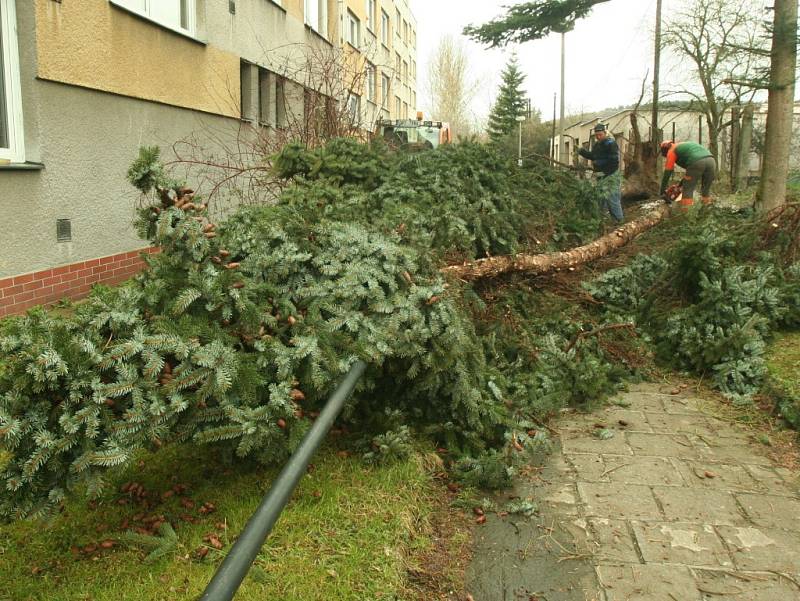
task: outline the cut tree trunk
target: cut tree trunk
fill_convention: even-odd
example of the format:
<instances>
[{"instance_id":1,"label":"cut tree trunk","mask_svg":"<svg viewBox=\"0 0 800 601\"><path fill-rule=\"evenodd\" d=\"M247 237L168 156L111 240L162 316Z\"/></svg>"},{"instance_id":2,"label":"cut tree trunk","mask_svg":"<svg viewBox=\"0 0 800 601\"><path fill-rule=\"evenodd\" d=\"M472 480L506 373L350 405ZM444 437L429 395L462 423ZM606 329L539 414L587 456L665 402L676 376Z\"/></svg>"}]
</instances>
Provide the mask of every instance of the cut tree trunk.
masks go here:
<instances>
[{"instance_id":1,"label":"cut tree trunk","mask_svg":"<svg viewBox=\"0 0 800 601\"><path fill-rule=\"evenodd\" d=\"M470 281L515 272L522 272L533 275L540 275L571 268L593 261L609 254L614 250L625 245L644 232L655 226L669 214L669 207L664 205L635 220L621 226L612 232L586 245L567 251L533 255L521 254L486 258L463 264L449 266L442 269L442 273L451 275L466 281Z\"/></svg>"}]
</instances>

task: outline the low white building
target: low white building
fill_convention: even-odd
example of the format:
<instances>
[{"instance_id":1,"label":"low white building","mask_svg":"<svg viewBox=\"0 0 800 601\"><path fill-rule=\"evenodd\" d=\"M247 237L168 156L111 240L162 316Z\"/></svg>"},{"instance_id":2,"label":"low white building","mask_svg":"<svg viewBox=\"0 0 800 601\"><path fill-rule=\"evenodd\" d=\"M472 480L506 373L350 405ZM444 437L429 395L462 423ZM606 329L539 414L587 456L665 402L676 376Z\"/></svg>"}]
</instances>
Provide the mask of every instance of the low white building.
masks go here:
<instances>
[{"instance_id":1,"label":"low white building","mask_svg":"<svg viewBox=\"0 0 800 601\"><path fill-rule=\"evenodd\" d=\"M576 166L588 163L576 153L579 148L590 148L594 139L594 126L600 122L606 125L620 147L623 171L627 160L633 155L632 141L634 137L634 120L639 130L641 140L646 142L650 140L651 114L648 109L634 113L634 109L625 109L609 115L603 115L578 121L565 128L563 156L560 151L561 136L556 136L554 146L554 158L561 163ZM697 110L668 108L659 112L659 126L662 140L671 139L681 141L692 140L707 146L709 138L709 133L704 114ZM761 149L766 121L767 106L763 104L756 107L754 115L754 131L750 165L750 176L757 176L761 169ZM719 137L720 169L728 169L730 164L730 128L724 128ZM790 169L800 171L800 142L793 138L793 148L790 154ZM800 131L800 101L795 106L795 129ZM726 123L730 118L729 112L722 121Z\"/></svg>"}]
</instances>

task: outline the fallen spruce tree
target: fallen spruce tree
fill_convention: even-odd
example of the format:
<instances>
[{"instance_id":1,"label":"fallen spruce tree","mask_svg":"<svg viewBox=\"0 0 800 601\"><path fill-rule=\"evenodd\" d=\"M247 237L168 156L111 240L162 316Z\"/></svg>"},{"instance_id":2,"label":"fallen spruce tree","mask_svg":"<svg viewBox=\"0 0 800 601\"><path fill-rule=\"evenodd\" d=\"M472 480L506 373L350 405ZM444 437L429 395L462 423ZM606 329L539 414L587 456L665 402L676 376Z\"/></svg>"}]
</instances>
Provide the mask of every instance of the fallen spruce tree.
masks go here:
<instances>
[{"instance_id":1,"label":"fallen spruce tree","mask_svg":"<svg viewBox=\"0 0 800 601\"><path fill-rule=\"evenodd\" d=\"M507 479L512 457L543 439L534 423L565 404L582 402L612 390L622 375L591 337L577 341L582 325L557 320L516 340L516 333L499 336L474 320L485 307L472 288L440 274L442 264L517 252L529 246L554 251L595 237L601 218L591 186L542 166L524 172L489 147L470 142L416 155L392 155L385 149L340 139L317 151L290 144L274 161L276 173L292 183L275 206L244 207L218 225L210 221L207 207L189 189L166 177L155 149L144 149L128 175L148 200L138 214L137 229L163 252L148 258L149 268L123 287L98 289L71 314L36 310L0 325L0 477L0 517L7 520L43 515L62 504L71 489L100 496L109 474L128 464L138 451L183 441L217 445L233 459L281 462L300 440L323 401L357 357L370 365L344 418L365 433L366 455L402 452L411 428L434 439L458 459L454 469L468 481L496 484Z\"/></svg>"},{"instance_id":2,"label":"fallen spruce tree","mask_svg":"<svg viewBox=\"0 0 800 601\"><path fill-rule=\"evenodd\" d=\"M778 331L800 328L800 206L788 205L766 216L751 215L746 211L734 212L724 209L701 212L684 219L677 239L663 253L637 256L625 267L608 271L594 281L585 283L585 288L600 305L601 320L636 322L638 330L651 342L659 361L674 368L703 376L736 404L750 403L761 389L766 373L765 352L767 344ZM787 407L787 418L795 408Z\"/></svg>"}]
</instances>

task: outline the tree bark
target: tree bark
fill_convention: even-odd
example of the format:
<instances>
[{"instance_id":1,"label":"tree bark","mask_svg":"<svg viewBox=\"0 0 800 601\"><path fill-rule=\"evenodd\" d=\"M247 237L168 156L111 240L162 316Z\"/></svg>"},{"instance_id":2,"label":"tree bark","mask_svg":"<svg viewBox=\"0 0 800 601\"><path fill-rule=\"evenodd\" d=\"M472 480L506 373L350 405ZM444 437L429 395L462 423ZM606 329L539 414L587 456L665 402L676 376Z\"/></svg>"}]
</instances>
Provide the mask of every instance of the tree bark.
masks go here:
<instances>
[{"instance_id":1,"label":"tree bark","mask_svg":"<svg viewBox=\"0 0 800 601\"><path fill-rule=\"evenodd\" d=\"M588 244L568 251L531 255L522 254L486 258L463 264L449 266L442 269L442 273L451 275L466 281L470 281L488 277L493 277L512 272L522 272L532 275L541 275L565 269L570 269L608 255L614 250L625 245L644 232L655 226L669 214L669 207L664 205L639 218L624 225L612 232Z\"/></svg>"},{"instance_id":2,"label":"tree bark","mask_svg":"<svg viewBox=\"0 0 800 601\"><path fill-rule=\"evenodd\" d=\"M740 133L741 127L741 118L739 106L732 106L731 111L730 146L729 150L730 182L732 192L737 192L739 183L739 167L740 163L739 158Z\"/></svg>"},{"instance_id":3,"label":"tree bark","mask_svg":"<svg viewBox=\"0 0 800 601\"><path fill-rule=\"evenodd\" d=\"M737 174L736 190L745 189L749 175L750 154L752 143L753 124L754 116L754 107L751 103L744 107L742 112L741 125L739 135L739 143L737 146L737 163L736 176Z\"/></svg>"},{"instance_id":4,"label":"tree bark","mask_svg":"<svg viewBox=\"0 0 800 601\"><path fill-rule=\"evenodd\" d=\"M797 0L775 0L768 105L764 154L762 158L762 174L756 201L756 209L760 212L768 212L785 203L786 199L786 186L789 169L789 157L793 115L793 104L795 84L795 68L797 57L796 41L797 31Z\"/></svg>"}]
</instances>

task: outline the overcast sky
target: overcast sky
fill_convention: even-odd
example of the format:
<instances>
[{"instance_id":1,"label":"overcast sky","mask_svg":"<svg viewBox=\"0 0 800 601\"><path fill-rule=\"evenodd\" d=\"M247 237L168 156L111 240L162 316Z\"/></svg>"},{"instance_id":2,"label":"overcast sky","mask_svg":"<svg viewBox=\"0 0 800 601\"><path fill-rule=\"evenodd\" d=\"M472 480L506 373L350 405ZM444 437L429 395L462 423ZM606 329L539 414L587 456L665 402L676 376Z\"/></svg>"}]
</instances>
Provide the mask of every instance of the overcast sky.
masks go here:
<instances>
[{"instance_id":1,"label":"overcast sky","mask_svg":"<svg viewBox=\"0 0 800 601\"><path fill-rule=\"evenodd\" d=\"M578 22L574 30L566 35L566 112L573 115L636 102L639 96L643 80L647 81L646 100L650 98L652 89L655 16L656 0L614 0L596 6L588 17ZM541 111L544 120L551 120L553 112L553 95L560 89L560 35L552 35L545 39L499 50L489 50L462 37L461 32L467 24L480 24L505 13L503 6L519 3L513 0L409 0L417 21L418 37L418 84L420 109L428 110L425 88L429 58L442 36L451 34L464 41L472 66L472 76L481 83L474 107L479 117L487 115L495 98L500 81L500 73L513 50L517 51L521 68L527 76L525 87L534 107ZM685 71L671 66L669 57L662 54L662 91L686 77ZM688 0L663 0L663 19Z\"/></svg>"}]
</instances>

